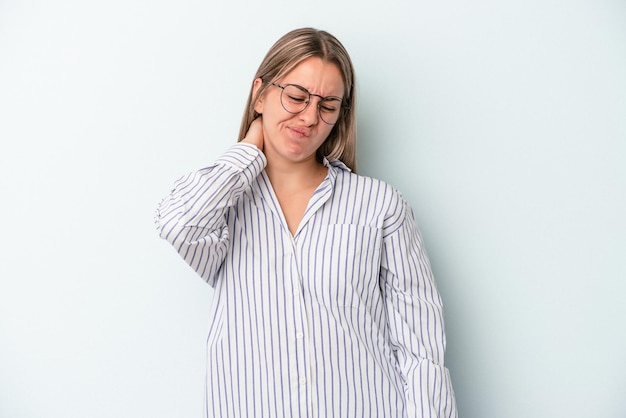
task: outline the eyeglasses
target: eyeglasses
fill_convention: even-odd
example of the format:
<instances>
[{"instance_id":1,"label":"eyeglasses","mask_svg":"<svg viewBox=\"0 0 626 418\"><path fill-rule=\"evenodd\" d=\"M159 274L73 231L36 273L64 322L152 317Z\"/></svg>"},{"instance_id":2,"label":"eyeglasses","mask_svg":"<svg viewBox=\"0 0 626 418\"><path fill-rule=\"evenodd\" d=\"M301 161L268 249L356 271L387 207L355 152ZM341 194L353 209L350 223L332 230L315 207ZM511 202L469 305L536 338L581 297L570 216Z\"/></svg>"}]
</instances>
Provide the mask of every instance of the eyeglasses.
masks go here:
<instances>
[{"instance_id":1,"label":"eyeglasses","mask_svg":"<svg viewBox=\"0 0 626 418\"><path fill-rule=\"evenodd\" d=\"M327 124L333 125L338 121L342 109L349 109L343 103L343 98L333 96L325 97L311 93L303 87L295 84L288 84L284 86L274 83L268 83L282 90L280 100L283 107L286 111L292 114L297 114L302 112L307 109L311 101L311 95L320 98L317 106L320 119Z\"/></svg>"}]
</instances>

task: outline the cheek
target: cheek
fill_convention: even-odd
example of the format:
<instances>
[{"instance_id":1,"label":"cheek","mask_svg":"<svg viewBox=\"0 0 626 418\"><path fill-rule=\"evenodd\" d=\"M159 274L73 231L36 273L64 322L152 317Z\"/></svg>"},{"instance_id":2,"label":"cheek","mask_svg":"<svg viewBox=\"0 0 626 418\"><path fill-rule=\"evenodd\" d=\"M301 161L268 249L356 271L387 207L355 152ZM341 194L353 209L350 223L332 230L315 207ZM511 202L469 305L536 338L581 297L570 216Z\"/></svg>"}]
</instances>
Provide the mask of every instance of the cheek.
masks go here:
<instances>
[{"instance_id":1,"label":"cheek","mask_svg":"<svg viewBox=\"0 0 626 418\"><path fill-rule=\"evenodd\" d=\"M255 109L258 113L262 114L264 119L269 123L278 123L292 118L294 116L285 111L280 103L276 104L266 101L258 104Z\"/></svg>"},{"instance_id":2,"label":"cheek","mask_svg":"<svg viewBox=\"0 0 626 418\"><path fill-rule=\"evenodd\" d=\"M330 135L334 128L334 126L332 126L324 124L321 129L320 132L324 139L324 143L326 140ZM322 122L321 122L322 124L324 123Z\"/></svg>"},{"instance_id":3,"label":"cheek","mask_svg":"<svg viewBox=\"0 0 626 418\"><path fill-rule=\"evenodd\" d=\"M268 109L266 106L263 116L263 122L267 130L278 130L283 122L289 119L289 115L285 115L285 112L281 112L274 109Z\"/></svg>"}]
</instances>

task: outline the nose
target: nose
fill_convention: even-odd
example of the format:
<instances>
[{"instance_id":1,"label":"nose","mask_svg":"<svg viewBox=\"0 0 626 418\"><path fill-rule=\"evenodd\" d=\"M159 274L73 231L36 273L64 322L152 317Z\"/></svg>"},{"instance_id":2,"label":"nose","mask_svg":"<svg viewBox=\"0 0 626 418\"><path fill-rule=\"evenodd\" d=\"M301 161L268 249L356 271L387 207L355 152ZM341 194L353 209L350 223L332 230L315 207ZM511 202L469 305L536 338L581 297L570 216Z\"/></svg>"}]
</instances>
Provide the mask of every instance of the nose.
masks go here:
<instances>
[{"instance_id":1,"label":"nose","mask_svg":"<svg viewBox=\"0 0 626 418\"><path fill-rule=\"evenodd\" d=\"M311 126L317 124L319 119L319 102L311 98L309 103L307 107L299 114L300 118L307 126Z\"/></svg>"}]
</instances>

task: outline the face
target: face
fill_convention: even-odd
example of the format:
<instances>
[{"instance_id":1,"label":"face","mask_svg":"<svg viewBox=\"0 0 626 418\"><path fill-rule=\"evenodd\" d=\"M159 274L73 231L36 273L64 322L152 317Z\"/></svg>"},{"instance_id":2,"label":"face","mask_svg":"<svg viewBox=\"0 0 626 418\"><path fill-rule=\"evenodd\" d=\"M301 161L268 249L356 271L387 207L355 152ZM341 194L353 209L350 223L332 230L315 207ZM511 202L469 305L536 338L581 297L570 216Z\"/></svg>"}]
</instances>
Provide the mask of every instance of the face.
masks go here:
<instances>
[{"instance_id":1,"label":"face","mask_svg":"<svg viewBox=\"0 0 626 418\"><path fill-rule=\"evenodd\" d=\"M332 130L334 126L326 123L321 119L318 111L319 97L312 95L318 95L324 97L343 97L344 87L343 79L340 71L336 65L313 56L303 61L276 83L283 86L290 84L302 86L312 94L310 103L306 109L300 113L294 114L287 112L281 104L281 97L282 89L273 85L268 86L264 94L256 103L255 110L263 116L264 150L269 162L279 159L284 162L291 163L311 162L315 160L316 151L324 142ZM255 91L262 86L262 80L256 79L254 85Z\"/></svg>"}]
</instances>

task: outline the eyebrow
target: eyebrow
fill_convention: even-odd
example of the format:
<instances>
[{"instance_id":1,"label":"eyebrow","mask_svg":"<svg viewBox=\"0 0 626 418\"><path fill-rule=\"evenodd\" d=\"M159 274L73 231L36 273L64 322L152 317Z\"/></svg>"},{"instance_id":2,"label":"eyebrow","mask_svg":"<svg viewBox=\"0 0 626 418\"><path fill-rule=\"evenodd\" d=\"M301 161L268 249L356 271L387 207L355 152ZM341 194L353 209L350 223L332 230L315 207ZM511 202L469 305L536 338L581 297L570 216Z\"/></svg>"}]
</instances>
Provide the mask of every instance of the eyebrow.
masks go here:
<instances>
[{"instance_id":1,"label":"eyebrow","mask_svg":"<svg viewBox=\"0 0 626 418\"><path fill-rule=\"evenodd\" d=\"M303 86L299 84L293 83L285 83L283 86L291 85L299 88L309 93L309 95L314 96L319 98L323 101L330 100L338 100L343 101L343 97L334 95L324 96L318 94L312 93L308 89Z\"/></svg>"}]
</instances>

